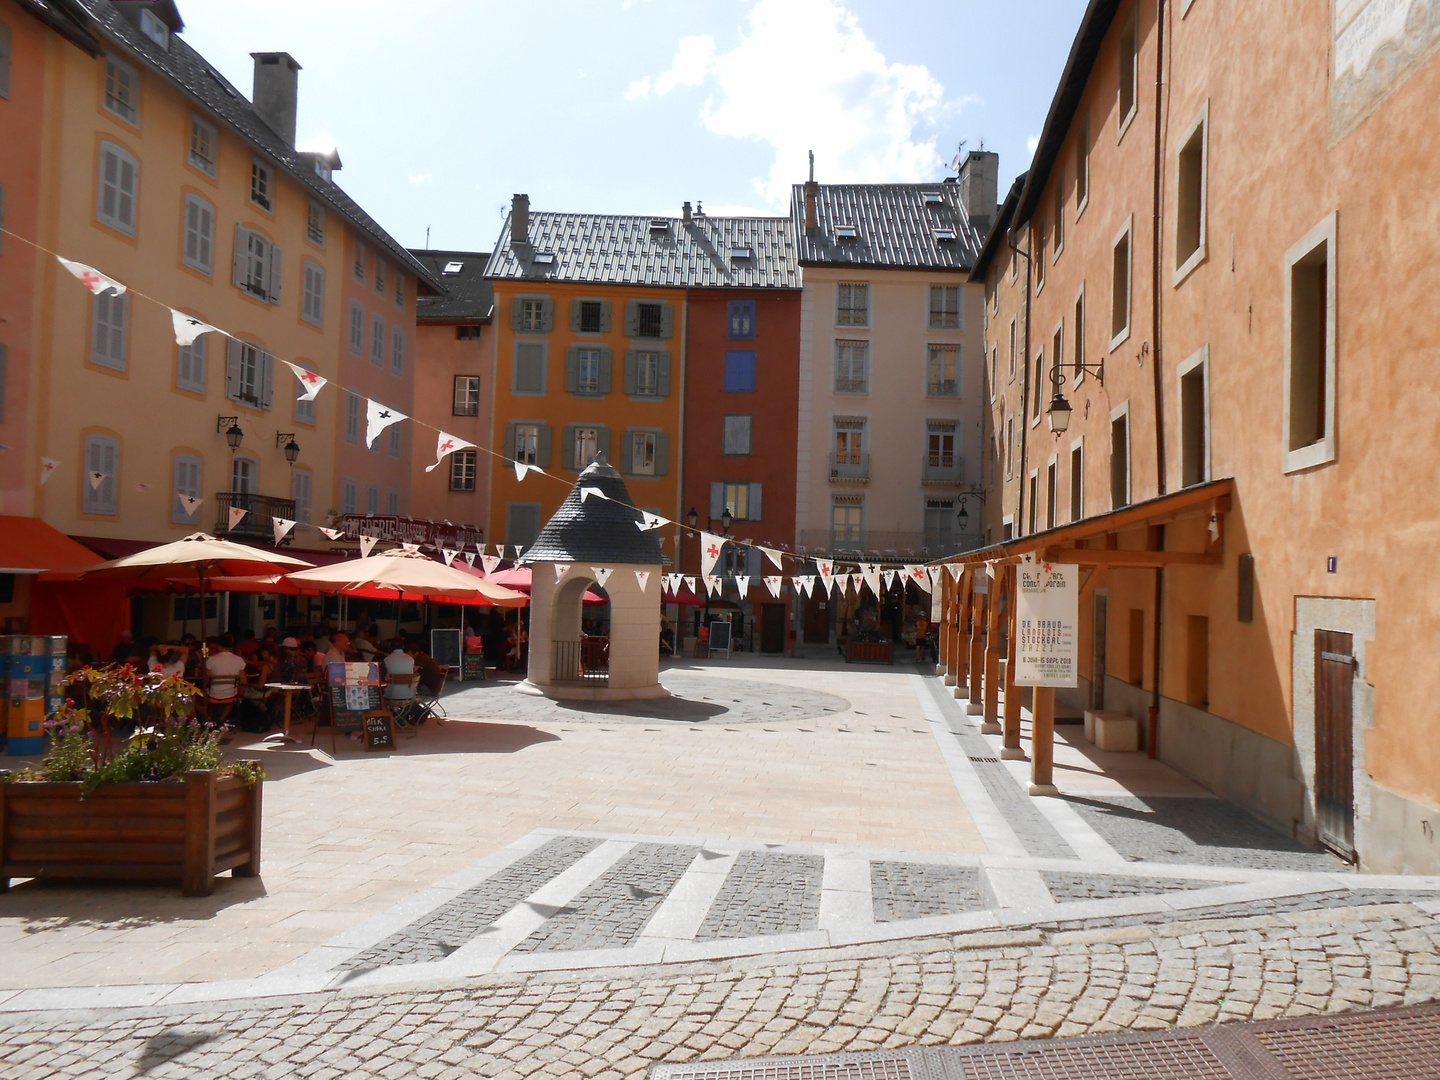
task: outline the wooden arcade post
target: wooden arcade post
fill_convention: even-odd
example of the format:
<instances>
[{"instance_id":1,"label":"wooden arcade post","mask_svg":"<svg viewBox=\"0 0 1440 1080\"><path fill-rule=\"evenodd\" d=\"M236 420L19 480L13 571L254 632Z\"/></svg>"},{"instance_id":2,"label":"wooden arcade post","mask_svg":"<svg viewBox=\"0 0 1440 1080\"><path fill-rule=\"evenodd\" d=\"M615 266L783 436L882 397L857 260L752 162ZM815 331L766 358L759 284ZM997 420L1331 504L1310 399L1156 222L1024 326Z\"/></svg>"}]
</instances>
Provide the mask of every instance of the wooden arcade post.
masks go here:
<instances>
[{"instance_id":1,"label":"wooden arcade post","mask_svg":"<svg viewBox=\"0 0 1440 1080\"><path fill-rule=\"evenodd\" d=\"M968 663L968 698L966 711L970 716L982 713L982 688L984 667L983 648L983 629L988 595L972 588L971 622ZM976 580L986 572L982 565L971 573Z\"/></svg>"},{"instance_id":2,"label":"wooden arcade post","mask_svg":"<svg viewBox=\"0 0 1440 1080\"><path fill-rule=\"evenodd\" d=\"M1021 693L1015 682L1015 664L1017 632L1016 567L1012 565L1004 569L1005 584L1009 608L1006 620L1007 634L1007 653L1003 701L1003 723L1004 737L1000 757L1007 760L1024 760L1026 756L1021 745Z\"/></svg>"},{"instance_id":3,"label":"wooden arcade post","mask_svg":"<svg viewBox=\"0 0 1440 1080\"><path fill-rule=\"evenodd\" d=\"M1006 579L1006 571L1001 567L990 580L989 587L987 628L984 659L982 734L1000 734L1003 730L998 722L999 689L998 684L1001 629L1001 605L1002 592Z\"/></svg>"},{"instance_id":4,"label":"wooden arcade post","mask_svg":"<svg viewBox=\"0 0 1440 1080\"><path fill-rule=\"evenodd\" d=\"M955 673L953 652L954 632L955 583L948 571L940 578L941 590L941 615L937 629L939 636L939 654L940 658L937 674L943 675L943 686L955 686Z\"/></svg>"},{"instance_id":5,"label":"wooden arcade post","mask_svg":"<svg viewBox=\"0 0 1440 1080\"><path fill-rule=\"evenodd\" d=\"M957 700L966 696L968 689L967 683L969 670L968 663L969 655L965 640L966 620L970 604L973 581L973 571L967 567L963 573L959 582L959 602L954 606L952 652L954 659L955 681L953 695Z\"/></svg>"},{"instance_id":6,"label":"wooden arcade post","mask_svg":"<svg viewBox=\"0 0 1440 1080\"><path fill-rule=\"evenodd\" d=\"M1053 782L1054 729L1055 709L1055 691L1053 687L1033 687L1031 754L1031 781L1027 792L1033 796L1059 794Z\"/></svg>"}]
</instances>

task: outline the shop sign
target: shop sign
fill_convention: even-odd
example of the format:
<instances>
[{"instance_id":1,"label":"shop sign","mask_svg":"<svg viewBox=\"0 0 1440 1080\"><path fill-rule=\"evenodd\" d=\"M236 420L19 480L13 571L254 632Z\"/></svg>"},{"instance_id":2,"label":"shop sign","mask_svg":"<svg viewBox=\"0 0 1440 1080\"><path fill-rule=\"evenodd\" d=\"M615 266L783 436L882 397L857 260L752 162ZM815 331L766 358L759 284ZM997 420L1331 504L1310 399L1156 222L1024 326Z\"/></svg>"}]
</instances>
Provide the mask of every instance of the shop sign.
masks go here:
<instances>
[{"instance_id":1,"label":"shop sign","mask_svg":"<svg viewBox=\"0 0 1440 1080\"><path fill-rule=\"evenodd\" d=\"M1047 563L1022 563L1016 567L1018 587L1015 685L1075 688L1078 684L1079 567L1075 565Z\"/></svg>"},{"instance_id":2,"label":"shop sign","mask_svg":"<svg viewBox=\"0 0 1440 1080\"><path fill-rule=\"evenodd\" d=\"M470 526L387 515L345 515L336 523L336 527L344 530L348 538L355 539L363 535L398 543L412 543L440 549L445 548L459 550L483 548L484 540L483 530Z\"/></svg>"}]
</instances>

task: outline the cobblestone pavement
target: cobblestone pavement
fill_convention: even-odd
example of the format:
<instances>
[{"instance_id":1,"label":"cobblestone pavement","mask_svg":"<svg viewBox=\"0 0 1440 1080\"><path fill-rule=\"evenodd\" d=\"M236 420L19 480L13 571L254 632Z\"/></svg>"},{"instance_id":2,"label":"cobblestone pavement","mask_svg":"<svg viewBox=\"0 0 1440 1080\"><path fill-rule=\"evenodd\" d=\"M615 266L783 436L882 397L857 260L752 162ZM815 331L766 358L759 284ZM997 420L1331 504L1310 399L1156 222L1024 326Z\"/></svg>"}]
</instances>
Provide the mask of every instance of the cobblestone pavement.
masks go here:
<instances>
[{"instance_id":1,"label":"cobblestone pavement","mask_svg":"<svg viewBox=\"0 0 1440 1080\"><path fill-rule=\"evenodd\" d=\"M823 868L823 860L814 856L748 851L741 851L697 934L698 939L738 938L792 933L817 927Z\"/></svg>"},{"instance_id":2,"label":"cobblestone pavement","mask_svg":"<svg viewBox=\"0 0 1440 1080\"><path fill-rule=\"evenodd\" d=\"M1202 880L1143 876L1127 877L1104 874L1081 874L1046 870L1041 876L1052 898L1060 903L1189 890L1206 887L1210 883Z\"/></svg>"},{"instance_id":3,"label":"cobblestone pavement","mask_svg":"<svg viewBox=\"0 0 1440 1080\"><path fill-rule=\"evenodd\" d=\"M978 910L985 907L978 868L885 861L871 862L871 890L875 923L884 923Z\"/></svg>"},{"instance_id":4,"label":"cobblestone pavement","mask_svg":"<svg viewBox=\"0 0 1440 1080\"><path fill-rule=\"evenodd\" d=\"M1188 1026L1419 1003L1440 997L1440 919L1410 902L1277 913L1241 904L1203 918L1127 927L1096 925L1065 931L1031 928L1004 933L925 937L855 949L664 968L493 976L456 986L390 993L336 992L302 997L80 1014L14 1014L0 1019L0 1074L18 1080L118 1075L238 1080L253 1077L349 1078L640 1077L655 1063L773 1054L816 1053Z\"/></svg>"}]
</instances>

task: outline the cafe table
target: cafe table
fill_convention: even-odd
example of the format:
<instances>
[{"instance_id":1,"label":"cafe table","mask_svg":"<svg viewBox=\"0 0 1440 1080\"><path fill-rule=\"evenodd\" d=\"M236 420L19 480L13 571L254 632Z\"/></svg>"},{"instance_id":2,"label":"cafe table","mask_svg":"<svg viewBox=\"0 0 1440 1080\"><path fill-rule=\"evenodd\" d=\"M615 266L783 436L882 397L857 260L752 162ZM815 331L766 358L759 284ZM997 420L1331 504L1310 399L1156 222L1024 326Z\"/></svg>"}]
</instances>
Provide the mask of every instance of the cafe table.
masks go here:
<instances>
[{"instance_id":1,"label":"cafe table","mask_svg":"<svg viewBox=\"0 0 1440 1080\"><path fill-rule=\"evenodd\" d=\"M267 741L275 741L285 743L296 743L300 741L290 736L292 701L294 693L301 691L309 691L309 683L285 683L274 682L264 684L266 689L282 691L284 695L284 717L283 732L276 735L267 736Z\"/></svg>"}]
</instances>

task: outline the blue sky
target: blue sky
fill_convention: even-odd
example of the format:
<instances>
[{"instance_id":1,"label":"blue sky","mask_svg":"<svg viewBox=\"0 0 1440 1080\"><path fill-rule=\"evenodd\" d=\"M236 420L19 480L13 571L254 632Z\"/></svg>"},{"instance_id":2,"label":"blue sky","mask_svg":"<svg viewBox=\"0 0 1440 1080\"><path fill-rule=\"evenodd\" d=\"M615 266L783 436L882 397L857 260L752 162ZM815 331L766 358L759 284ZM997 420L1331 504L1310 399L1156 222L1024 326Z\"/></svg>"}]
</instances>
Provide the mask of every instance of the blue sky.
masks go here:
<instances>
[{"instance_id":1,"label":"blue sky","mask_svg":"<svg viewBox=\"0 0 1440 1080\"><path fill-rule=\"evenodd\" d=\"M815 150L817 179L834 183L941 179L960 139L1000 153L1001 191L1026 166L1085 4L1083 0L601 0L530 0L526 3L344 0L179 0L188 41L248 95L252 80L251 51L289 51L302 65L297 139L302 147L333 142L345 163L336 179L404 245L442 247L489 251L513 192L527 192L536 209L629 213L677 213L682 200L703 200L707 212L785 213L790 184L805 179L807 149Z\"/></svg>"}]
</instances>

